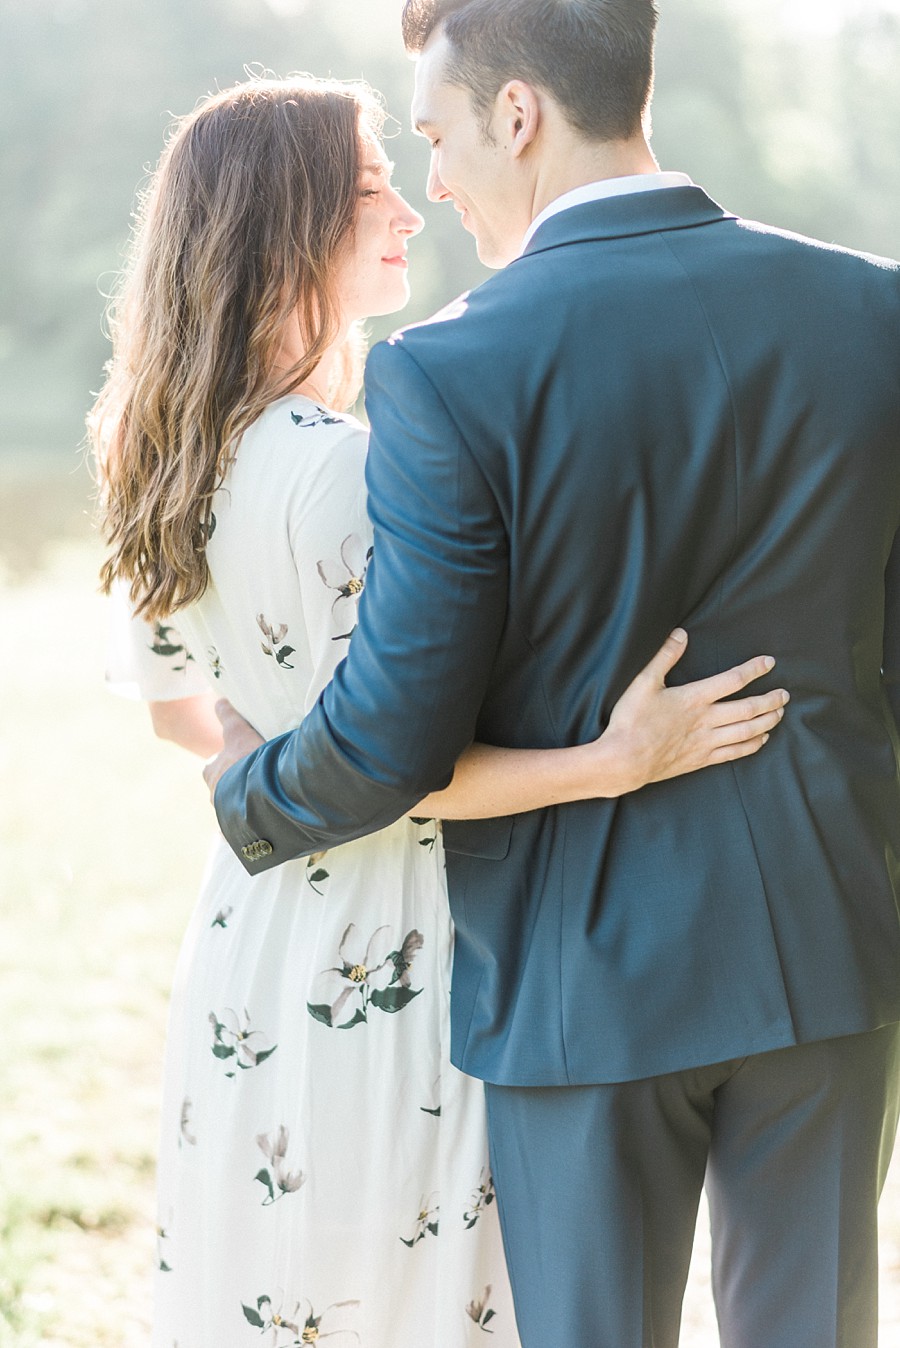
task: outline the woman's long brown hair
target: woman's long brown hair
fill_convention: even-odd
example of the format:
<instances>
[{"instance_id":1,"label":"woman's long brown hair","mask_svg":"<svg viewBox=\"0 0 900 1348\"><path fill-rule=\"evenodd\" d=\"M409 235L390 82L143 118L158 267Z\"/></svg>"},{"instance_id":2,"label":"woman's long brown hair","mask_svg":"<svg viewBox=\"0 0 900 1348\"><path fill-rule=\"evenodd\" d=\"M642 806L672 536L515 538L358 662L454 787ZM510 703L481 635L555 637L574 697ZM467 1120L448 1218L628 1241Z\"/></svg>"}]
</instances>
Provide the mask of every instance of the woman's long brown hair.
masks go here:
<instances>
[{"instance_id":1,"label":"woman's long brown hair","mask_svg":"<svg viewBox=\"0 0 900 1348\"><path fill-rule=\"evenodd\" d=\"M384 115L374 94L365 87L303 77L286 80L253 79L208 98L177 124L139 208L129 262L109 313L114 347L108 377L88 421L100 480L99 518L110 553L100 575L104 591L120 576L128 580L135 610L154 621L201 597L208 582L205 546L213 494L223 480L240 436L269 403L306 379L340 336L340 316L334 291L337 260L352 240L357 207L360 135L381 133ZM361 345L357 334L346 342L338 386L329 389L330 400L346 407L358 389ZM287 321L297 314L305 342L304 360L277 379L272 376Z\"/></svg>"}]
</instances>

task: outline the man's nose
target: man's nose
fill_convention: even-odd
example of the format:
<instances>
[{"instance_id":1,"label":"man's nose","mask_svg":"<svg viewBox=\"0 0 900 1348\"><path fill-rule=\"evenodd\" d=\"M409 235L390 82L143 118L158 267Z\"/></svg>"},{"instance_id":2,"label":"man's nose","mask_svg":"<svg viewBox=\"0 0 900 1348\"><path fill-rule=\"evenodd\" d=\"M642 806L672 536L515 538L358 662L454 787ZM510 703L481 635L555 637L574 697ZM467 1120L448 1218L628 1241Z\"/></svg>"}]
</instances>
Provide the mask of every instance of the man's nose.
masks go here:
<instances>
[{"instance_id":1,"label":"man's nose","mask_svg":"<svg viewBox=\"0 0 900 1348\"><path fill-rule=\"evenodd\" d=\"M440 178L436 166L432 163L429 172L426 187L426 197L433 203L437 203L451 199L451 195L446 188Z\"/></svg>"}]
</instances>

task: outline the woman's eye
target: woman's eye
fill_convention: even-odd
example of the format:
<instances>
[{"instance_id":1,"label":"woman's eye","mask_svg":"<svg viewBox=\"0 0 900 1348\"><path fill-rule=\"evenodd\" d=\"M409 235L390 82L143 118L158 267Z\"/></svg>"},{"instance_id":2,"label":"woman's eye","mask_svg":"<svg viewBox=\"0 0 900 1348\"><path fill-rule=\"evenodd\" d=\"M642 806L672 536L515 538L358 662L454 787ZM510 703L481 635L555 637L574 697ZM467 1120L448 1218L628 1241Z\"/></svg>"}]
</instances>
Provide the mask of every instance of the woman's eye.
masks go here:
<instances>
[{"instance_id":1,"label":"woman's eye","mask_svg":"<svg viewBox=\"0 0 900 1348\"><path fill-rule=\"evenodd\" d=\"M363 189L360 194L362 197L371 198L376 198L379 194L379 189Z\"/></svg>"}]
</instances>

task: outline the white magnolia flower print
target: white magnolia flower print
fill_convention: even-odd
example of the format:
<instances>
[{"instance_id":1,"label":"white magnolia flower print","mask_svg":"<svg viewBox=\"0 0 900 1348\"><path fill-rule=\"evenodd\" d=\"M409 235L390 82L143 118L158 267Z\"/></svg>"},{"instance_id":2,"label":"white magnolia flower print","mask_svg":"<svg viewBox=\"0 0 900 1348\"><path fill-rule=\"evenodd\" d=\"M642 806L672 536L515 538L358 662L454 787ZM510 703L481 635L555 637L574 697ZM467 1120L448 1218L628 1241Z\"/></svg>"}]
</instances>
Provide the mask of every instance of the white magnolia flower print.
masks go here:
<instances>
[{"instance_id":1,"label":"white magnolia flower print","mask_svg":"<svg viewBox=\"0 0 900 1348\"><path fill-rule=\"evenodd\" d=\"M343 540L340 550L340 560L322 560L317 563L318 574L325 585L337 593L332 605L332 615L340 633L331 640L349 640L356 626L358 602L365 585L365 576L373 551L358 534L352 533Z\"/></svg>"},{"instance_id":2,"label":"white magnolia flower print","mask_svg":"<svg viewBox=\"0 0 900 1348\"><path fill-rule=\"evenodd\" d=\"M250 1029L251 1020L245 1008L242 1021L232 1009L228 1008L222 1013L223 1019L219 1020L214 1012L210 1012L208 1018L213 1030L212 1052L215 1057L231 1063L232 1068L247 1070L257 1067L275 1052L277 1044L265 1049L258 1041L264 1037L262 1031ZM235 1077L235 1070L229 1070L225 1076Z\"/></svg>"},{"instance_id":3,"label":"white magnolia flower print","mask_svg":"<svg viewBox=\"0 0 900 1348\"><path fill-rule=\"evenodd\" d=\"M306 1182L306 1175L300 1170L291 1171L287 1169L286 1158L290 1136L289 1131L283 1124L272 1134L261 1134L257 1136L256 1142L269 1163L268 1168L261 1169L255 1176L255 1180L263 1184L267 1191L267 1195L262 1201L264 1206L268 1206L288 1194L296 1192Z\"/></svg>"},{"instance_id":4,"label":"white magnolia flower print","mask_svg":"<svg viewBox=\"0 0 900 1348\"><path fill-rule=\"evenodd\" d=\"M488 1307L492 1289L491 1285L487 1285L479 1298L474 1298L466 1307L466 1313L475 1324L485 1332L493 1334L493 1330L487 1328L488 1323L494 1318L496 1312Z\"/></svg>"},{"instance_id":5,"label":"white magnolia flower print","mask_svg":"<svg viewBox=\"0 0 900 1348\"><path fill-rule=\"evenodd\" d=\"M408 1239L400 1237L402 1243L411 1249L428 1235L437 1236L439 1229L439 1204L437 1200L438 1194L434 1193L427 1198L423 1196L412 1237Z\"/></svg>"},{"instance_id":6,"label":"white magnolia flower print","mask_svg":"<svg viewBox=\"0 0 900 1348\"><path fill-rule=\"evenodd\" d=\"M418 931L410 930L399 949L394 949L391 926L381 926L366 940L352 922L344 932L338 951L339 965L321 972L314 981L307 1009L315 1019L332 1028L349 1028L367 1021L370 1007L390 1014L401 1010L423 991L411 987L411 966L416 953L423 947L424 939Z\"/></svg>"},{"instance_id":7,"label":"white magnolia flower print","mask_svg":"<svg viewBox=\"0 0 900 1348\"><path fill-rule=\"evenodd\" d=\"M354 1326L357 1321L356 1312L360 1304L357 1300L334 1303L317 1316L310 1302L306 1300L291 1302L282 1297L276 1310L270 1297L264 1295L257 1299L255 1308L242 1303L242 1311L247 1322L267 1337L272 1348L292 1348L296 1345L316 1344L325 1339L333 1339L333 1348L360 1342L360 1337Z\"/></svg>"}]
</instances>

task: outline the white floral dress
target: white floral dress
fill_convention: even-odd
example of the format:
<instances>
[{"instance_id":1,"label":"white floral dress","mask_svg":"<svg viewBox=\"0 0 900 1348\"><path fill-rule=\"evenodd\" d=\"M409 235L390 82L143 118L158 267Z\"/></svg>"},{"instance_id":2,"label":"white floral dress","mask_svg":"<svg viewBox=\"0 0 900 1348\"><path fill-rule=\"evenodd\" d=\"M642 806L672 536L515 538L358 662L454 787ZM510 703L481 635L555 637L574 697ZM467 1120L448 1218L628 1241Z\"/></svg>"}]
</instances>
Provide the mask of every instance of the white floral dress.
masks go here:
<instances>
[{"instance_id":1,"label":"white floral dress","mask_svg":"<svg viewBox=\"0 0 900 1348\"><path fill-rule=\"evenodd\" d=\"M220 838L214 847L177 967L166 1060L159 1175L159 1267L153 1342L155 1348L247 1348L260 1341L275 1348L328 1341L329 1348L467 1348L482 1342L505 1348L518 1345L487 1156L483 1088L449 1065L449 985L453 935L446 898L441 836L433 821L404 819L378 834L250 878ZM123 600L114 611L109 683L151 700L170 700L215 688L268 738L297 726L347 651L371 547L363 481L366 435L361 424L295 395L274 402L244 436L227 481L216 495L208 545L211 584L200 602L160 625L132 619Z\"/></svg>"}]
</instances>

